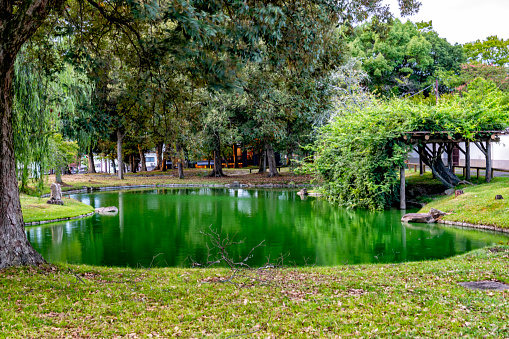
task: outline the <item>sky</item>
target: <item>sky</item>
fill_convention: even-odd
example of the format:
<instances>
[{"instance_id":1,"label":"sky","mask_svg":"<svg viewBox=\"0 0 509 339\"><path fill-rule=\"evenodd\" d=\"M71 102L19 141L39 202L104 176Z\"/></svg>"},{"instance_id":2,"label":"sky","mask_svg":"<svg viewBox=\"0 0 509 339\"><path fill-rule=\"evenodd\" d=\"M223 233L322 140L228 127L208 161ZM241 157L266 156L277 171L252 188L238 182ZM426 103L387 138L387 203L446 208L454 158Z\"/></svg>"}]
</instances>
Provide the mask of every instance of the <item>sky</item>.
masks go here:
<instances>
[{"instance_id":1,"label":"sky","mask_svg":"<svg viewBox=\"0 0 509 339\"><path fill-rule=\"evenodd\" d=\"M419 0L422 4L419 13L413 16L403 18L403 22L409 19L414 22L433 20L433 27L440 37L445 39L452 44L458 43L462 44L478 40L484 40L489 36L496 35L500 38L509 39L509 0ZM397 0L384 0L384 3L391 5L391 12L399 16L399 10L397 6Z\"/></svg>"}]
</instances>

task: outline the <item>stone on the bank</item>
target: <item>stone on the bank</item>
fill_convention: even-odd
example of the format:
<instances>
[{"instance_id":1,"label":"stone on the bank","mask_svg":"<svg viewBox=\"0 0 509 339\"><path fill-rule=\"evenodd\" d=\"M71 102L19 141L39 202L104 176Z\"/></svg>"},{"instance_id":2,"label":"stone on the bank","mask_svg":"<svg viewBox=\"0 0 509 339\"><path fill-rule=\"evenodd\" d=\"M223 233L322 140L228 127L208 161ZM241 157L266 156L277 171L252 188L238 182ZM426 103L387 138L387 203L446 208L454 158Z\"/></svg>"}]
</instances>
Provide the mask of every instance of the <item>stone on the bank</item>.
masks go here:
<instances>
[{"instance_id":1,"label":"stone on the bank","mask_svg":"<svg viewBox=\"0 0 509 339\"><path fill-rule=\"evenodd\" d=\"M62 194L60 185L57 183L52 183L50 187L51 192L50 199L51 200L61 200L62 198Z\"/></svg>"},{"instance_id":2,"label":"stone on the bank","mask_svg":"<svg viewBox=\"0 0 509 339\"><path fill-rule=\"evenodd\" d=\"M96 213L104 215L116 215L118 212L118 208L114 206L110 206L108 207L104 207L96 208L95 211Z\"/></svg>"},{"instance_id":3,"label":"stone on the bank","mask_svg":"<svg viewBox=\"0 0 509 339\"><path fill-rule=\"evenodd\" d=\"M435 218L429 213L410 213L404 215L401 220L403 222L426 223L431 223L435 222Z\"/></svg>"},{"instance_id":4,"label":"stone on the bank","mask_svg":"<svg viewBox=\"0 0 509 339\"><path fill-rule=\"evenodd\" d=\"M451 188L444 191L445 196L446 195L450 195L454 194L456 190L453 188Z\"/></svg>"},{"instance_id":5,"label":"stone on the bank","mask_svg":"<svg viewBox=\"0 0 509 339\"><path fill-rule=\"evenodd\" d=\"M436 220L437 219L441 216L445 216L446 214L446 213L434 208L431 208L429 213L430 213L432 217Z\"/></svg>"},{"instance_id":6,"label":"stone on the bank","mask_svg":"<svg viewBox=\"0 0 509 339\"><path fill-rule=\"evenodd\" d=\"M447 214L439 210L432 208L431 209L429 213L412 213L406 214L402 217L401 221L404 222L425 223L433 223L437 221L440 217L445 215Z\"/></svg>"},{"instance_id":7,"label":"stone on the bank","mask_svg":"<svg viewBox=\"0 0 509 339\"><path fill-rule=\"evenodd\" d=\"M64 205L63 201L61 200L62 198L61 188L59 184L57 183L52 183L50 187L51 192L50 197L50 199L46 202L49 204Z\"/></svg>"},{"instance_id":8,"label":"stone on the bank","mask_svg":"<svg viewBox=\"0 0 509 339\"><path fill-rule=\"evenodd\" d=\"M308 195L307 189L306 188L302 188L297 194L301 196L302 197Z\"/></svg>"}]
</instances>

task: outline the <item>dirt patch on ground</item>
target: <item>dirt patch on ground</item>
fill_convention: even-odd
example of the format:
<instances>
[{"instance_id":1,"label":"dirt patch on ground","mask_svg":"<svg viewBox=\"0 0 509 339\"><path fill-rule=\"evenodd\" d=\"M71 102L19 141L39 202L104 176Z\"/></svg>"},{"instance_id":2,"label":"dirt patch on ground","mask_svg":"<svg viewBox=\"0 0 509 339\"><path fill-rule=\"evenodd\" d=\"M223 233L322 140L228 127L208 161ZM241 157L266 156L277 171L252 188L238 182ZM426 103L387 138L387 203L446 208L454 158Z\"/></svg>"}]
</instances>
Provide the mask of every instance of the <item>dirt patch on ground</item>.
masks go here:
<instances>
[{"instance_id":1,"label":"dirt patch on ground","mask_svg":"<svg viewBox=\"0 0 509 339\"><path fill-rule=\"evenodd\" d=\"M495 281L472 281L468 282L461 282L458 284L468 289L481 290L497 290L495 291L509 290L509 285L506 284L501 282Z\"/></svg>"},{"instance_id":2,"label":"dirt patch on ground","mask_svg":"<svg viewBox=\"0 0 509 339\"><path fill-rule=\"evenodd\" d=\"M491 253L508 252L509 252L509 249L498 247L492 247L494 248L490 248L487 250L491 252Z\"/></svg>"}]
</instances>

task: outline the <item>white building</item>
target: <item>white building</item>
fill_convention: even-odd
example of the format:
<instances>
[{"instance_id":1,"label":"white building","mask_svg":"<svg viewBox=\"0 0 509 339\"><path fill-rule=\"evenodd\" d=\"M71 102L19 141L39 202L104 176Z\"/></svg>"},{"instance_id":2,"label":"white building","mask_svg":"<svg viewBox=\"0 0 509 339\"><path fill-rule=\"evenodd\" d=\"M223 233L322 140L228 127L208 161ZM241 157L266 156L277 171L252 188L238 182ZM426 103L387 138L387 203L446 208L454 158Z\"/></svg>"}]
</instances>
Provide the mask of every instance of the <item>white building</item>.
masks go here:
<instances>
[{"instance_id":1,"label":"white building","mask_svg":"<svg viewBox=\"0 0 509 339\"><path fill-rule=\"evenodd\" d=\"M492 167L495 169L504 169L509 170L509 135L500 135L500 142L493 142L491 149ZM470 144L470 165L473 167L486 167L486 157L472 141ZM457 166L465 166L465 156L460 150L456 150L453 153L453 164ZM419 163L419 155L413 150L409 158L409 163ZM444 152L442 156L444 163L447 164L447 154ZM461 149L465 150L465 143L459 143Z\"/></svg>"}]
</instances>

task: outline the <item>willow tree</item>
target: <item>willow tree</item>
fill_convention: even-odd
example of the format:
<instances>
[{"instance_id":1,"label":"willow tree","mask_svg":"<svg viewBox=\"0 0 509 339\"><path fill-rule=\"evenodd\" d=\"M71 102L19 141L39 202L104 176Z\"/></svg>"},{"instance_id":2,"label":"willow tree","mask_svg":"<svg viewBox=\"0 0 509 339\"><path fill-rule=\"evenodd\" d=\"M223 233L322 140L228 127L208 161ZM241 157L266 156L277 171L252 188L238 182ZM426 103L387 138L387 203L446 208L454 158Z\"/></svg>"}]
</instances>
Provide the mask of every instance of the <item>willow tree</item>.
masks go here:
<instances>
[{"instance_id":1,"label":"willow tree","mask_svg":"<svg viewBox=\"0 0 509 339\"><path fill-rule=\"evenodd\" d=\"M0 1L0 63L0 151L0 268L16 265L38 264L44 262L42 256L36 252L26 238L23 219L19 197L18 184L16 176L16 164L14 152L12 121L12 88L14 73L14 66L16 58L24 43L34 35L37 30L43 23L51 11L59 8L65 2L61 0L37 0L33 1Z\"/></svg>"}]
</instances>

